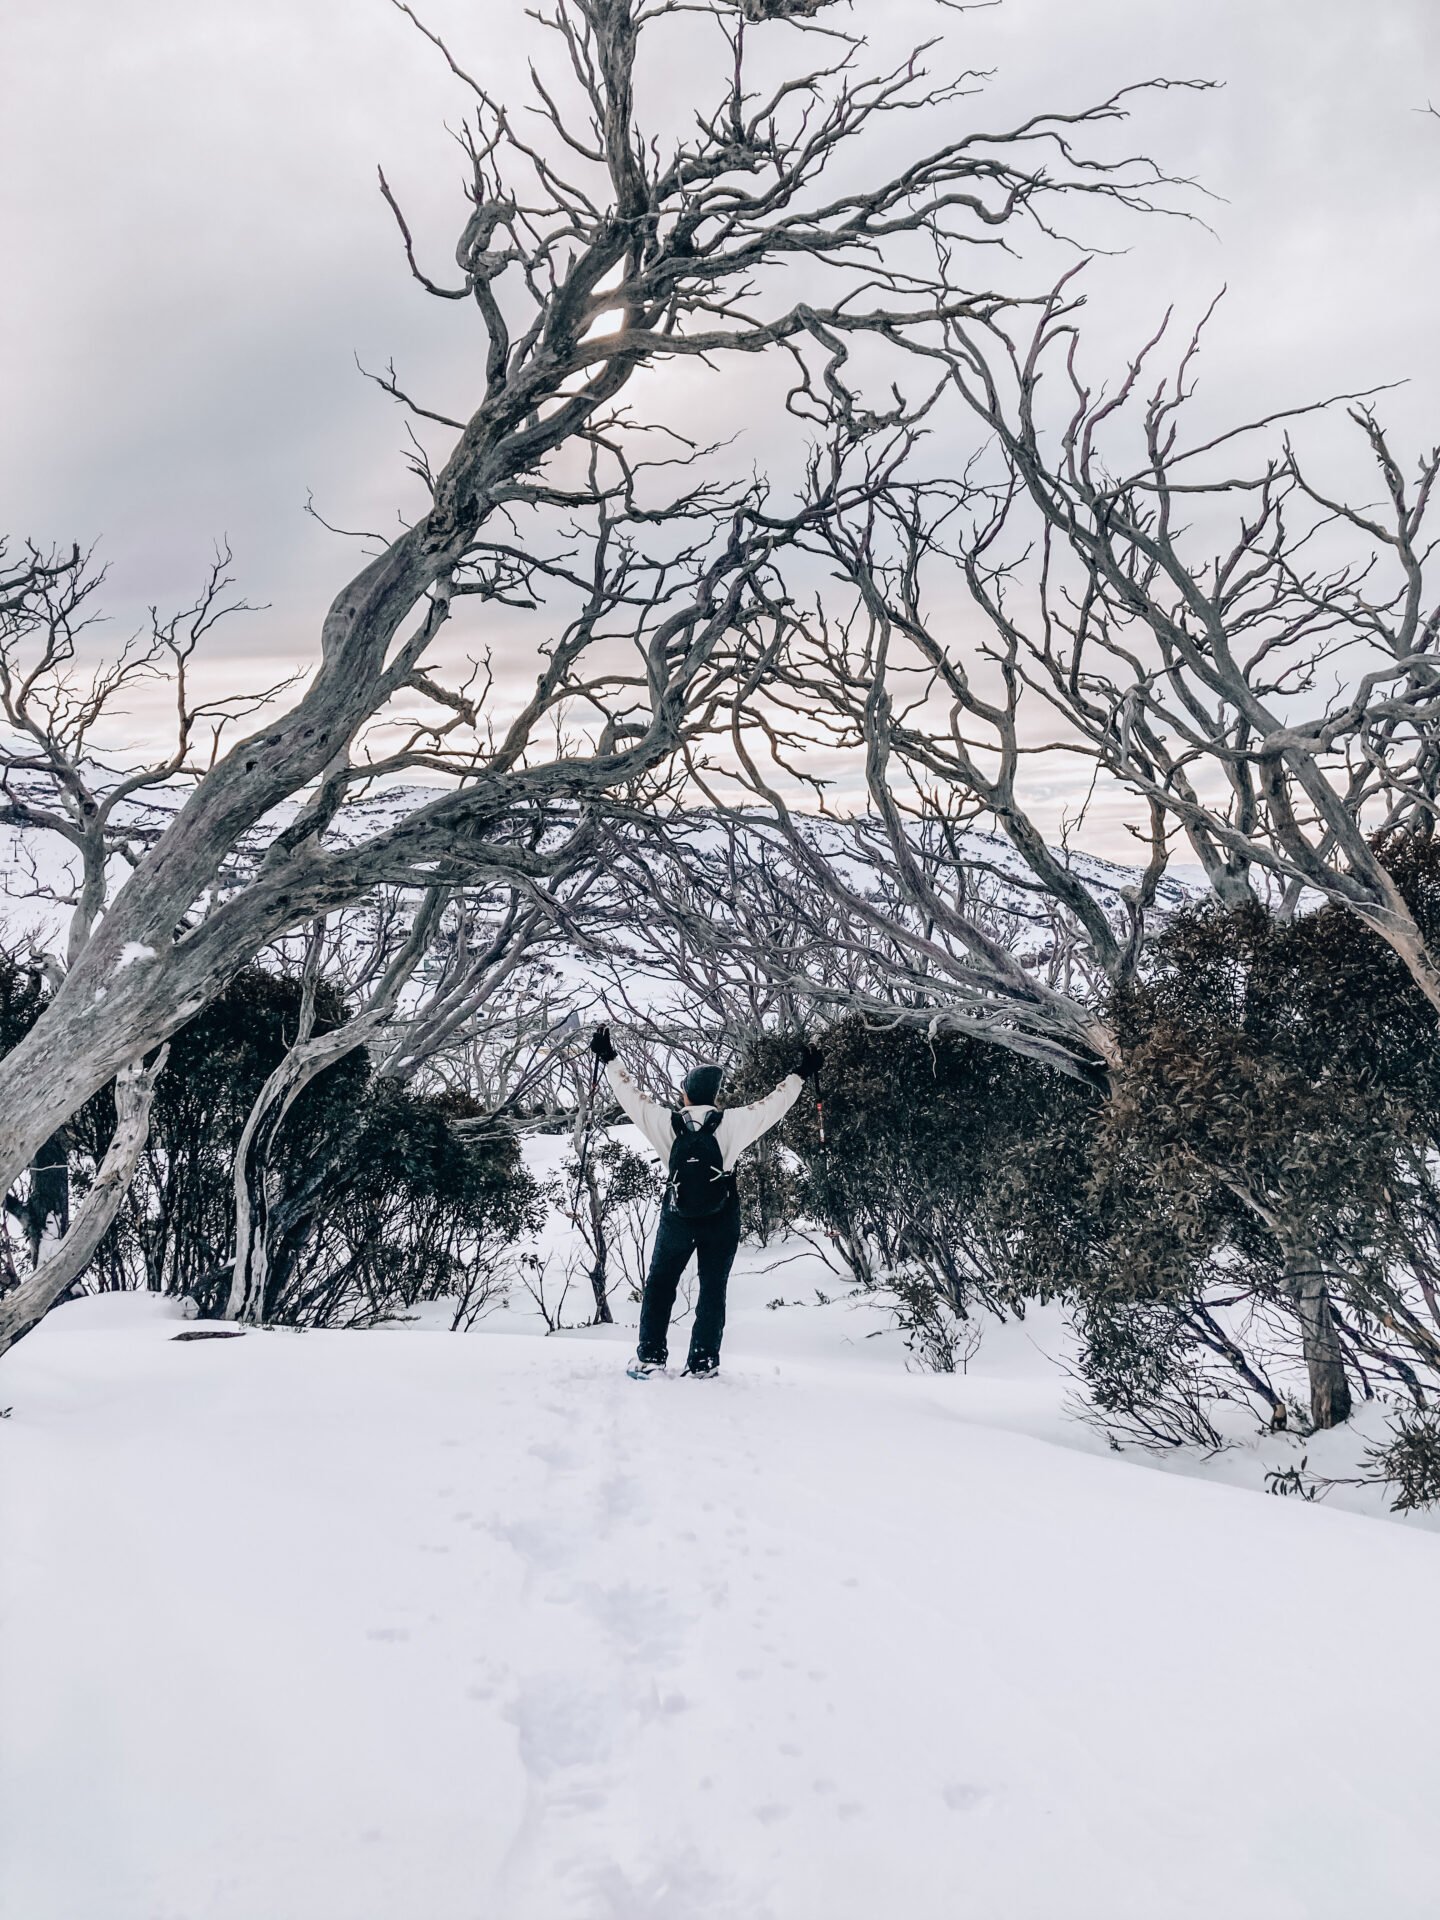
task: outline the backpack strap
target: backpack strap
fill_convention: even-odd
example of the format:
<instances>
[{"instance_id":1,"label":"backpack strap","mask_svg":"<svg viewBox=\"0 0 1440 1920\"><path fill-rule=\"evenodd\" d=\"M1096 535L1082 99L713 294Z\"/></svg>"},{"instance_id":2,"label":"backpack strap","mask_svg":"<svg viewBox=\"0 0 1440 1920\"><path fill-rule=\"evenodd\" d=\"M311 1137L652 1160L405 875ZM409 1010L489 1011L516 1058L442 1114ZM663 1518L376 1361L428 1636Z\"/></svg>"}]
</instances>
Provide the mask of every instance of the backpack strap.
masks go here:
<instances>
[{"instance_id":1,"label":"backpack strap","mask_svg":"<svg viewBox=\"0 0 1440 1920\"><path fill-rule=\"evenodd\" d=\"M691 1129L684 1117L684 1110L672 1110L671 1115L672 1131L677 1138L690 1131L708 1134L715 1134L724 1116L723 1111L717 1108L712 1110L698 1127Z\"/></svg>"},{"instance_id":2,"label":"backpack strap","mask_svg":"<svg viewBox=\"0 0 1440 1920\"><path fill-rule=\"evenodd\" d=\"M723 1118L723 1112L719 1109L712 1109L698 1130L704 1133L713 1134L717 1132Z\"/></svg>"}]
</instances>

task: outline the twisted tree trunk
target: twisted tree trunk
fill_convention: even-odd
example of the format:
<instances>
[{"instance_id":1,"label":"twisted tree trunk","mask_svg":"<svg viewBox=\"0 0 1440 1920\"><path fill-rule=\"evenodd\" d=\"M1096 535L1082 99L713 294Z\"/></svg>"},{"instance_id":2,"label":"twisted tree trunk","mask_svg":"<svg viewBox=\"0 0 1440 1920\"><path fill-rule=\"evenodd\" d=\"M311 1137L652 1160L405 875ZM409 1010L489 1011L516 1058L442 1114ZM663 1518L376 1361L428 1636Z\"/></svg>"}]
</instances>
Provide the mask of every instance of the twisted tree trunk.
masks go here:
<instances>
[{"instance_id":1,"label":"twisted tree trunk","mask_svg":"<svg viewBox=\"0 0 1440 1920\"><path fill-rule=\"evenodd\" d=\"M609 1249L604 1207L593 1162L587 1158L584 1168L582 1182L587 1200L590 1219L590 1237L593 1256L589 1277L594 1303L594 1325L613 1324L613 1315L609 1302L608 1261Z\"/></svg>"},{"instance_id":2,"label":"twisted tree trunk","mask_svg":"<svg viewBox=\"0 0 1440 1920\"><path fill-rule=\"evenodd\" d=\"M148 1068L136 1062L117 1075L115 1091L117 1125L94 1183L74 1215L68 1232L50 1254L44 1257L22 1285L0 1300L0 1354L30 1330L87 1266L116 1216L148 1137L150 1110L156 1083L169 1051L163 1047Z\"/></svg>"},{"instance_id":3,"label":"twisted tree trunk","mask_svg":"<svg viewBox=\"0 0 1440 1920\"><path fill-rule=\"evenodd\" d=\"M388 1008L378 1015L363 1015L320 1036L304 1036L266 1080L246 1120L234 1161L235 1257L225 1317L258 1323L264 1318L271 1246L270 1215L283 1190L283 1177L271 1160L274 1145L298 1097L327 1069L371 1039L388 1015Z\"/></svg>"},{"instance_id":4,"label":"twisted tree trunk","mask_svg":"<svg viewBox=\"0 0 1440 1920\"><path fill-rule=\"evenodd\" d=\"M1302 1348L1309 1381L1312 1424L1317 1429L1329 1429L1348 1420L1352 1411L1352 1399L1323 1267L1316 1248L1302 1238L1284 1241L1284 1289L1295 1307L1301 1330Z\"/></svg>"}]
</instances>

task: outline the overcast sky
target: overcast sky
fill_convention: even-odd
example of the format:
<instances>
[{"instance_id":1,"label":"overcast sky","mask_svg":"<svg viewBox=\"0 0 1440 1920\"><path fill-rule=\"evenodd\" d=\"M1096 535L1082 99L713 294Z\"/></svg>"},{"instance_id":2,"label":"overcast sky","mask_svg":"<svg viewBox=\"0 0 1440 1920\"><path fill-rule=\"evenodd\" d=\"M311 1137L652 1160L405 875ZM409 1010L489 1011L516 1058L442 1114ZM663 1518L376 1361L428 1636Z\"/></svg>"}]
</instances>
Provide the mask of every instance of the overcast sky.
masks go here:
<instances>
[{"instance_id":1,"label":"overcast sky","mask_svg":"<svg viewBox=\"0 0 1440 1920\"><path fill-rule=\"evenodd\" d=\"M195 587L215 537L229 535L246 596L272 608L229 630L227 670L238 684L312 655L321 615L354 555L303 513L307 493L341 524L388 527L407 501L400 416L354 369L395 356L408 381L453 408L471 393L478 341L466 310L427 301L408 280L374 177L383 162L442 263L456 227L458 160L443 128L465 103L431 51L385 0L12 0L0 9L0 180L6 289L0 311L5 430L0 529L45 540L101 540L117 638L150 600L178 604ZM1195 315L1223 283L1230 288L1207 353L1203 404L1220 419L1359 385L1407 379L1382 409L1407 446L1440 436L1440 377L1435 342L1440 273L1440 123L1423 112L1440 94L1440 4L1422 0L1018 0L968 15L938 14L923 0L856 0L852 17L886 53L944 24L953 65L997 69L988 91L955 111L991 127L1044 108L1075 108L1125 82L1162 74L1222 81L1217 94L1166 93L1142 103L1127 138L1214 193L1201 226L1148 220L1128 230L1129 252L1094 269L1098 340L1120 355L1170 302ZM496 92L517 91L535 36L522 0L439 0L427 13ZM747 373L728 372L714 399L728 419L744 419ZM667 79L664 112L705 74L689 61ZM765 459L768 408L752 430L754 457Z\"/></svg>"}]
</instances>

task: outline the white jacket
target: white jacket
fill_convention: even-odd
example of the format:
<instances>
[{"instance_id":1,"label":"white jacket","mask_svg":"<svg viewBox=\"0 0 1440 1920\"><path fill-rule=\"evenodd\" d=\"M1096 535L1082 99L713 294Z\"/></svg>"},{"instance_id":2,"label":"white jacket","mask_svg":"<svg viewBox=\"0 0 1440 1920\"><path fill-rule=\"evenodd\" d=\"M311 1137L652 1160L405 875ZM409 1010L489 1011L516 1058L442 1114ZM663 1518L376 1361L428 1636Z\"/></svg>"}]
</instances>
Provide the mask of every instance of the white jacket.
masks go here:
<instances>
[{"instance_id":1,"label":"white jacket","mask_svg":"<svg viewBox=\"0 0 1440 1920\"><path fill-rule=\"evenodd\" d=\"M717 1138L725 1170L732 1171L741 1154L783 1119L800 1094L804 1084L800 1075L792 1073L763 1099L744 1106L723 1108ZM666 1163L675 1137L672 1122L673 1109L646 1099L614 1060L606 1065L607 1081L624 1111ZM688 1109L698 1124L714 1109L707 1105L695 1105Z\"/></svg>"}]
</instances>

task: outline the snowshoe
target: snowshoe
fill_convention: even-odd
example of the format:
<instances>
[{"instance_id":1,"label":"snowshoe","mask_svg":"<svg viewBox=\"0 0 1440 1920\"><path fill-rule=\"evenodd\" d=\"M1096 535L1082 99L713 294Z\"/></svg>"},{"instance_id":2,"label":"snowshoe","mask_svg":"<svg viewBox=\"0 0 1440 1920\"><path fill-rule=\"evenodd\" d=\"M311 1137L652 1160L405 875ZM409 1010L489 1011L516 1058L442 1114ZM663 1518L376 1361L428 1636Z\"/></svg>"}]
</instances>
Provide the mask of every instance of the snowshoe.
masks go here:
<instances>
[{"instance_id":1,"label":"snowshoe","mask_svg":"<svg viewBox=\"0 0 1440 1920\"><path fill-rule=\"evenodd\" d=\"M662 1363L652 1362L635 1357L626 1368L627 1377L637 1380L646 1379L657 1373L663 1373L665 1369Z\"/></svg>"},{"instance_id":2,"label":"snowshoe","mask_svg":"<svg viewBox=\"0 0 1440 1920\"><path fill-rule=\"evenodd\" d=\"M710 1362L697 1365L687 1365L682 1376L701 1380L718 1378L719 1368L718 1362Z\"/></svg>"}]
</instances>

